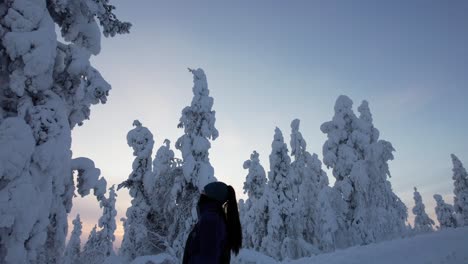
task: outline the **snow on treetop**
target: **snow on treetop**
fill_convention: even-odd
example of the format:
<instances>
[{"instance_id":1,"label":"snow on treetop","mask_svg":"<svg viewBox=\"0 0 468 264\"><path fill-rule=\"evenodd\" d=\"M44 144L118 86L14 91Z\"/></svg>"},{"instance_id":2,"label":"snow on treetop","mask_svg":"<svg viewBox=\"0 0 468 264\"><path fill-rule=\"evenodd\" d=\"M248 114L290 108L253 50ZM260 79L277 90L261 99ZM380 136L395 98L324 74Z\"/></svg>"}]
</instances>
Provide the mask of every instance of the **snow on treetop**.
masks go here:
<instances>
[{"instance_id":1,"label":"snow on treetop","mask_svg":"<svg viewBox=\"0 0 468 264\"><path fill-rule=\"evenodd\" d=\"M437 194L434 194L433 197L436 201L438 203L443 203L444 201L441 195Z\"/></svg>"},{"instance_id":2,"label":"snow on treetop","mask_svg":"<svg viewBox=\"0 0 468 264\"><path fill-rule=\"evenodd\" d=\"M467 174L466 169L464 168L462 163L455 154L451 154L452 162L453 164L454 180L456 176L462 176L463 179L463 175L466 180Z\"/></svg>"},{"instance_id":3,"label":"snow on treetop","mask_svg":"<svg viewBox=\"0 0 468 264\"><path fill-rule=\"evenodd\" d=\"M215 115L215 111L212 111L213 102L214 102L213 98L209 96L208 86L206 76L203 70L199 68L195 70L189 68L189 70L193 75L193 79L194 85L192 89L194 95L190 106L184 108L182 112L182 116L180 119L179 128L184 128L184 132L187 134L192 134L202 136L214 140L220 135L214 125L216 120Z\"/></svg>"},{"instance_id":4,"label":"snow on treetop","mask_svg":"<svg viewBox=\"0 0 468 264\"><path fill-rule=\"evenodd\" d=\"M363 100L361 104L358 108L358 112L360 113L360 118L365 120L366 121L370 123L372 123L373 119L372 120L372 115L370 111L369 104L366 100Z\"/></svg>"},{"instance_id":5,"label":"snow on treetop","mask_svg":"<svg viewBox=\"0 0 468 264\"><path fill-rule=\"evenodd\" d=\"M353 102L348 96L344 95L340 95L337 99L335 104L334 109L337 112L339 112L347 110L351 110L353 105Z\"/></svg>"},{"instance_id":6,"label":"snow on treetop","mask_svg":"<svg viewBox=\"0 0 468 264\"><path fill-rule=\"evenodd\" d=\"M281 130L277 127L275 129L274 140L272 144L273 149L277 149L274 147L278 144L282 144L277 146L282 146L284 143L284 138ZM273 145L274 144L276 145Z\"/></svg>"},{"instance_id":7,"label":"snow on treetop","mask_svg":"<svg viewBox=\"0 0 468 264\"><path fill-rule=\"evenodd\" d=\"M291 134L291 142L290 140L291 148L291 156L295 156L296 160L302 159L305 154L307 144L306 143L302 136L303 135L299 132L300 120L298 119L294 119L291 123L291 127L292 131Z\"/></svg>"},{"instance_id":8,"label":"snow on treetop","mask_svg":"<svg viewBox=\"0 0 468 264\"><path fill-rule=\"evenodd\" d=\"M300 120L298 119L294 119L291 123L291 129L294 131L298 131L299 129L300 124Z\"/></svg>"},{"instance_id":9,"label":"snow on treetop","mask_svg":"<svg viewBox=\"0 0 468 264\"><path fill-rule=\"evenodd\" d=\"M133 154L138 157L145 157L150 156L154 145L153 134L136 119L133 123L134 129L130 130L127 135L127 142L129 146L133 148L134 152Z\"/></svg>"},{"instance_id":10,"label":"snow on treetop","mask_svg":"<svg viewBox=\"0 0 468 264\"><path fill-rule=\"evenodd\" d=\"M246 160L243 164L243 168L246 169L250 168L251 167L253 162L259 162L259 154L255 151L254 150L250 157L250 160Z\"/></svg>"}]
</instances>

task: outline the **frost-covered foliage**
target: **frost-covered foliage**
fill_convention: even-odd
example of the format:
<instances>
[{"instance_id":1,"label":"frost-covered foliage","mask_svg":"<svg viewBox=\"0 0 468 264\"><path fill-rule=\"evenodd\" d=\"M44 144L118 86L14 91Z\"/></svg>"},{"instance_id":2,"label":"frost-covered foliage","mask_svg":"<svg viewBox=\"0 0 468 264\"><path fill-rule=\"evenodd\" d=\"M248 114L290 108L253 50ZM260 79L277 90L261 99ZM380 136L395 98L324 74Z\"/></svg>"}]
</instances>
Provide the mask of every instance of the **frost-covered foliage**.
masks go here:
<instances>
[{"instance_id":1,"label":"frost-covered foliage","mask_svg":"<svg viewBox=\"0 0 468 264\"><path fill-rule=\"evenodd\" d=\"M67 215L70 211L75 188L73 180L71 154L71 128L89 118L91 105L106 102L110 86L90 64L90 55L99 53L100 43L99 21L105 34L126 33L131 24L120 22L113 13L113 7L105 0L48 1L44 0L5 0L0 3L0 107L0 140L2 147L0 151L0 198L2 202L0 226L0 263L61 263L67 230ZM79 194L83 195L96 186L87 186L80 187ZM57 40L56 25L67 43L62 43Z\"/></svg>"},{"instance_id":2,"label":"frost-covered foliage","mask_svg":"<svg viewBox=\"0 0 468 264\"><path fill-rule=\"evenodd\" d=\"M439 229L449 228L453 228L457 227L457 221L454 210L452 205L445 203L441 195L437 194L434 194L434 198L437 204L435 208L436 216L437 214L437 219L439 222Z\"/></svg>"},{"instance_id":3,"label":"frost-covered foliage","mask_svg":"<svg viewBox=\"0 0 468 264\"><path fill-rule=\"evenodd\" d=\"M299 131L300 120L296 119L291 122L291 154L294 160L291 164L289 176L293 181L293 193L295 201L291 218L290 224L292 231L289 237L294 237L298 246L302 245L310 249L312 244L316 248L321 247L320 243L325 239L318 236L327 235L322 233L326 230L319 226L321 223L321 209L318 203L318 197L320 192L326 187L328 187L328 179L325 172L322 169L322 164L316 154L311 155L306 149L306 143ZM290 252L287 257L292 258L298 258L312 254L306 250L302 249L295 252ZM296 254L302 251L307 255ZM301 240L305 241L301 243L297 243Z\"/></svg>"},{"instance_id":4,"label":"frost-covered foliage","mask_svg":"<svg viewBox=\"0 0 468 264\"><path fill-rule=\"evenodd\" d=\"M291 124L291 139L290 143L291 147L291 156L294 157L294 161L291 163L291 167L290 176L292 179L294 184L292 185L294 199L297 199L297 195L299 194L299 189L305 177L307 177L306 172L306 156L308 153L306 150L306 143L302 135L299 131L300 119L294 119Z\"/></svg>"},{"instance_id":5,"label":"frost-covered foliage","mask_svg":"<svg viewBox=\"0 0 468 264\"><path fill-rule=\"evenodd\" d=\"M259 154L254 150L250 157L250 159L245 161L242 168L249 170L247 176L243 186L244 192L248 195L250 202L254 203L262 197L264 192L265 187L267 180L265 171L261 163L260 165Z\"/></svg>"},{"instance_id":6,"label":"frost-covered foliage","mask_svg":"<svg viewBox=\"0 0 468 264\"><path fill-rule=\"evenodd\" d=\"M110 256L108 255L114 254L113 245L114 240L115 242L115 237L114 233L116 229L116 222L115 218L117 214L115 207L116 199L116 194L113 185L109 190L109 197L101 199L100 205L103 210L103 214L99 220L99 226L101 229L99 232L102 243L102 253L106 256Z\"/></svg>"},{"instance_id":7,"label":"frost-covered foliage","mask_svg":"<svg viewBox=\"0 0 468 264\"><path fill-rule=\"evenodd\" d=\"M265 171L262 165L260 164L259 155L255 150L251 155L249 160L246 160L243 165L243 168L249 170L244 183L244 193L248 194L248 198L245 202L241 201L240 210L241 223L243 231L243 247L259 250L263 239L266 235L266 221L267 217L266 210L266 201L264 195L265 188L267 180Z\"/></svg>"},{"instance_id":8,"label":"frost-covered foliage","mask_svg":"<svg viewBox=\"0 0 468 264\"><path fill-rule=\"evenodd\" d=\"M454 202L454 210L459 216L460 221L459 226L468 226L468 174L466 170L460 160L453 153L451 156L453 164L453 175L452 179L454 180L454 195L455 193Z\"/></svg>"},{"instance_id":9,"label":"frost-covered foliage","mask_svg":"<svg viewBox=\"0 0 468 264\"><path fill-rule=\"evenodd\" d=\"M153 254L158 254L165 252L175 255L171 248L170 237L173 231L174 222L176 221L174 214L176 208L177 184L177 179L183 179L182 172L180 166L181 161L174 157L174 152L170 147L170 141L166 139L161 147L157 151L153 163L153 177L149 178L145 184L150 199L151 211L148 217L148 226L149 238L154 248ZM148 182L151 178L153 182Z\"/></svg>"},{"instance_id":10,"label":"frost-covered foliage","mask_svg":"<svg viewBox=\"0 0 468 264\"><path fill-rule=\"evenodd\" d=\"M190 70L193 75L194 84L193 89L194 96L191 105L183 109L178 128L184 128L184 135L177 140L176 147L182 154L182 160L175 158L174 152L170 147L170 141L166 139L161 147L157 150L155 158L151 161L151 153L154 143L152 133L137 121L135 123L136 128L129 132L127 138L128 144L133 147L136 158L133 164L133 171L128 180L119 185L119 187L128 187L133 198L132 205L127 211L127 218L123 220L125 232L120 253L127 262L141 256L167 253L176 258L182 257L186 239L193 225L197 220L197 214L196 207L201 189L208 183L216 180L213 168L209 162L208 151L211 146L209 140L217 138L218 132L214 126L215 120L215 112L211 110L213 103L213 98L209 96L209 92L205 75L202 69Z\"/></svg>"},{"instance_id":11,"label":"frost-covered foliage","mask_svg":"<svg viewBox=\"0 0 468 264\"><path fill-rule=\"evenodd\" d=\"M93 260L97 259L100 259L101 252L97 251L96 248L98 248L100 243L100 240L97 229L97 228L96 224L91 231L85 244L84 245L83 250L81 256L81 263L97 263Z\"/></svg>"},{"instance_id":12,"label":"frost-covered foliage","mask_svg":"<svg viewBox=\"0 0 468 264\"><path fill-rule=\"evenodd\" d=\"M279 128L276 128L272 145L272 151L269 157L270 165L270 170L268 173L268 183L266 189L266 194L268 210L267 235L262 241L261 247L263 252L274 258L279 259L283 258L282 246L284 241L292 231L291 221L293 219L293 210L294 198L292 193L293 179L289 177L291 163L287 148L282 133Z\"/></svg>"},{"instance_id":13,"label":"frost-covered foliage","mask_svg":"<svg viewBox=\"0 0 468 264\"><path fill-rule=\"evenodd\" d=\"M109 198L103 197L100 202L100 207L103 209L103 213L99 220L98 225L101 229L96 232L96 226L93 230L90 235L88 240L85 245L82 254L82 263L91 264L102 264L106 258L115 254L113 247L113 242L115 241L115 237L114 233L116 229L116 223L115 219L117 212L115 209L116 195L113 185L109 190Z\"/></svg>"},{"instance_id":14,"label":"frost-covered foliage","mask_svg":"<svg viewBox=\"0 0 468 264\"><path fill-rule=\"evenodd\" d=\"M101 201L106 191L106 186L107 184L105 178L99 178L100 174L100 169L96 168L94 162L88 158L80 157L72 160L71 165L72 169L77 172L77 192L82 196L88 195L92 188L95 196Z\"/></svg>"},{"instance_id":15,"label":"frost-covered foliage","mask_svg":"<svg viewBox=\"0 0 468 264\"><path fill-rule=\"evenodd\" d=\"M316 208L317 213L315 225L315 238L317 241L317 245L322 252L326 252L333 251L339 244L340 238L342 242L345 239L341 236L345 233L341 231L345 229L346 224L343 212L346 212L347 208L347 204L343 200L341 195L337 190L332 188L329 186L324 186L317 197Z\"/></svg>"},{"instance_id":16,"label":"frost-covered foliage","mask_svg":"<svg viewBox=\"0 0 468 264\"><path fill-rule=\"evenodd\" d=\"M70 238L66 247L64 259L64 264L80 264L81 258L81 242L80 237L82 233L82 223L79 215L79 213L73 221L73 230L71 234Z\"/></svg>"},{"instance_id":17,"label":"frost-covered foliage","mask_svg":"<svg viewBox=\"0 0 468 264\"><path fill-rule=\"evenodd\" d=\"M133 155L136 157L132 165L132 172L127 180L118 185L118 189L124 187L129 189L130 196L132 197L131 206L127 209L126 216L124 223L124 228L125 232L120 250L120 254L129 261L139 256L148 255L152 253L152 246L148 239L147 219L151 209L149 198L149 194L145 190L144 183L148 177L152 177L152 160L151 156L154 142L152 133L137 120L132 124L136 127L127 133L127 142L129 146L133 148Z\"/></svg>"},{"instance_id":18,"label":"frost-covered foliage","mask_svg":"<svg viewBox=\"0 0 468 264\"><path fill-rule=\"evenodd\" d=\"M414 228L416 232L429 232L433 231L433 225L435 224L433 220L429 218L425 211L425 206L422 200L422 198L416 187L414 187L414 197L415 205L412 210L412 211L415 216L414 224Z\"/></svg>"},{"instance_id":19,"label":"frost-covered foliage","mask_svg":"<svg viewBox=\"0 0 468 264\"><path fill-rule=\"evenodd\" d=\"M332 120L321 125L321 131L327 135L328 139L323 146L324 164L333 169L333 174L336 179L334 187L342 196L348 205L344 212L336 212L345 216L345 229L341 230L340 241L336 241L338 247L371 243L401 235L406 229L407 208L393 192L390 183L387 179L390 174L388 166L388 161L393 159L393 148L390 142L379 140L379 131L373 126L372 117L366 100L358 107L359 117L355 115L352 109L353 102L347 96L340 96L337 100L334 108L335 114Z\"/></svg>"},{"instance_id":20,"label":"frost-covered foliage","mask_svg":"<svg viewBox=\"0 0 468 264\"><path fill-rule=\"evenodd\" d=\"M187 182L191 183L201 191L205 185L216 180L214 176L214 170L209 161L208 151L211 146L209 139L215 140L218 136L218 131L215 127L215 111L212 110L214 100L209 95L208 86L206 76L203 70L199 69L188 69L193 75L194 86L192 88L194 96L190 106L185 107L182 111L182 115L178 128L184 128L184 135L177 140L176 144L176 148L181 151L183 159L183 164L182 169Z\"/></svg>"},{"instance_id":21,"label":"frost-covered foliage","mask_svg":"<svg viewBox=\"0 0 468 264\"><path fill-rule=\"evenodd\" d=\"M209 161L209 150L211 146L209 139L214 140L218 137L218 131L215 127L215 111L212 110L214 100L209 95L208 86L206 76L203 70L199 69L188 69L193 75L194 85L192 89L194 95L190 106L185 107L182 111L182 115L180 119L179 128L184 128L184 134L176 141L176 148L181 151L183 163L182 170L184 178L177 177L174 187L177 198L176 200L177 206L174 217L177 221L171 234L172 247L179 258L182 256L184 246L189 233L193 225L197 220L196 206L200 192L206 184L215 181L214 170Z\"/></svg>"}]
</instances>

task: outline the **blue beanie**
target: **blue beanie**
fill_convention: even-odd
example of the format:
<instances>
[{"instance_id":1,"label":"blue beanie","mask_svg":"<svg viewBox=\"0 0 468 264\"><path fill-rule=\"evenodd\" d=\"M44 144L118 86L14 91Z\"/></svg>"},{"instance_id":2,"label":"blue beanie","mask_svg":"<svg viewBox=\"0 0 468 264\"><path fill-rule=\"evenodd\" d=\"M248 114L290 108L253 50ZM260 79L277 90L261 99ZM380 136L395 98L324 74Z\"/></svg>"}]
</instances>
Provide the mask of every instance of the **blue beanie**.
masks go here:
<instances>
[{"instance_id":1,"label":"blue beanie","mask_svg":"<svg viewBox=\"0 0 468 264\"><path fill-rule=\"evenodd\" d=\"M206 185L203 190L204 194L210 198L218 201L223 203L227 201L228 197L228 189L226 184L218 181L219 182L212 182Z\"/></svg>"}]
</instances>

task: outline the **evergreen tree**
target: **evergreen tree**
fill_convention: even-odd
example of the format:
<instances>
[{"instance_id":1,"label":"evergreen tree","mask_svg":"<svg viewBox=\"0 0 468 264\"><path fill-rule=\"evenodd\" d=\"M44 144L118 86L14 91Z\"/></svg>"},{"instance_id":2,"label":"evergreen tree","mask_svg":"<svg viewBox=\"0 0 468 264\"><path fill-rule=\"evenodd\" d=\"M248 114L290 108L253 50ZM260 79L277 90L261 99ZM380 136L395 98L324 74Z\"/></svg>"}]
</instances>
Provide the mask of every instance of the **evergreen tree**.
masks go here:
<instances>
[{"instance_id":1,"label":"evergreen tree","mask_svg":"<svg viewBox=\"0 0 468 264\"><path fill-rule=\"evenodd\" d=\"M182 111L182 115L178 127L184 129L184 134L176 141L176 148L181 151L183 163L182 168L182 175L177 176L173 189L176 193L176 208L174 218L177 221L172 228L170 239L173 248L179 258L182 257L185 242L192 227L197 221L197 214L196 207L201 191L205 185L216 180L214 174L214 170L209 161L209 149L211 148L210 139L215 140L218 136L218 131L215 127L215 111L212 110L214 99L209 95L209 91L205 72L201 69L188 69L193 75L194 85L192 89L194 95L190 106L185 107Z\"/></svg>"},{"instance_id":2,"label":"evergreen tree","mask_svg":"<svg viewBox=\"0 0 468 264\"><path fill-rule=\"evenodd\" d=\"M120 254L127 260L132 260L139 256L151 254L152 250L152 246L148 238L147 221L148 215L151 210L149 196L146 192L144 186L145 178L152 177L152 160L151 156L154 142L152 133L137 120L132 124L136 127L127 133L127 144L134 149L133 155L136 157L132 164L133 170L128 179L119 185L118 189L123 187L128 188L132 198L131 205L127 210L124 225L125 232L120 250Z\"/></svg>"},{"instance_id":3,"label":"evergreen tree","mask_svg":"<svg viewBox=\"0 0 468 264\"><path fill-rule=\"evenodd\" d=\"M415 205L412 210L412 211L415 216L414 225L414 229L418 232L429 232L433 231L433 225L435 224L433 220L429 218L425 211L425 206L422 200L422 198L416 187L414 187L414 197Z\"/></svg>"},{"instance_id":4,"label":"evergreen tree","mask_svg":"<svg viewBox=\"0 0 468 264\"><path fill-rule=\"evenodd\" d=\"M91 231L88 237L88 239L84 245L83 250L81 256L81 262L86 264L91 263L89 264L94 264L96 259L100 259L101 253L98 249L100 244L100 240L97 229L97 228L96 224Z\"/></svg>"},{"instance_id":5,"label":"evergreen tree","mask_svg":"<svg viewBox=\"0 0 468 264\"><path fill-rule=\"evenodd\" d=\"M335 106L335 114L332 121L322 124L321 129L323 133L327 134L328 139L323 146L324 162L327 166L332 168L333 174L336 179L334 188L339 191L348 205L345 211L336 213L345 215L345 230L341 230L339 246L350 245L366 244L398 236L406 230L407 208L393 192L390 183L387 179L390 174L387 161L394 159L392 154L394 150L390 142L379 140L379 131L372 125L372 116L365 100L358 109L360 116L356 116L352 109L353 102L347 96L340 96L337 100Z\"/></svg>"},{"instance_id":6,"label":"evergreen tree","mask_svg":"<svg viewBox=\"0 0 468 264\"><path fill-rule=\"evenodd\" d=\"M174 153L170 146L170 141L166 139L161 147L157 151L153 163L153 176L154 182L151 189L148 192L150 196L151 212L148 217L148 226L149 238L156 251L152 254L158 254L163 252L167 252L174 255L175 254L172 250L169 238L173 230L174 222L176 221L174 212L176 211L177 188L174 188L177 184L176 180L183 179L182 171L180 165L181 161L174 157Z\"/></svg>"},{"instance_id":7,"label":"evergreen tree","mask_svg":"<svg viewBox=\"0 0 468 264\"><path fill-rule=\"evenodd\" d=\"M306 143L299 131L300 120L296 119L291 122L292 133L291 134L291 155L295 158L291 165L290 175L294 181L294 193L296 193L296 201L293 208L294 212L291 216L289 226L293 228L291 235L300 241L305 240L299 246L304 245L304 242L319 247L319 240L318 235L320 220L318 197L321 190L328 185L328 179L325 172L322 169L322 164L316 154L311 155L306 149ZM304 257L301 252L309 256L312 253L302 249L295 252L290 252L289 258L295 258ZM290 254L300 254L295 256Z\"/></svg>"},{"instance_id":8,"label":"evergreen tree","mask_svg":"<svg viewBox=\"0 0 468 264\"><path fill-rule=\"evenodd\" d=\"M99 227L102 229L98 232L101 240L101 246L100 251L102 252L103 256L107 257L115 254L113 248L113 244L115 240L116 221L115 218L117 214L115 207L116 200L116 196L115 190L113 185L109 190L109 198L105 198L100 201L100 206L103 210L103 214L99 220Z\"/></svg>"},{"instance_id":9,"label":"evergreen tree","mask_svg":"<svg viewBox=\"0 0 468 264\"><path fill-rule=\"evenodd\" d=\"M435 210L437 217L438 222L439 220L439 229L452 228L453 228L457 227L457 223L456 218L454 211L453 206L449 204L446 204L441 195L437 194L433 196L436 201L437 205L436 204Z\"/></svg>"},{"instance_id":10,"label":"evergreen tree","mask_svg":"<svg viewBox=\"0 0 468 264\"><path fill-rule=\"evenodd\" d=\"M248 196L248 200L240 206L241 214L241 222L243 230L243 247L259 250L262 240L266 235L266 227L265 223L267 217L265 209L266 209L265 205L264 192L267 180L265 171L262 165L260 164L259 155L255 150L251 155L249 160L246 160L243 165L243 169L248 169L248 173L243 187L244 191Z\"/></svg>"},{"instance_id":11,"label":"evergreen tree","mask_svg":"<svg viewBox=\"0 0 468 264\"><path fill-rule=\"evenodd\" d=\"M67 264L80 264L81 258L81 242L80 237L82 233L82 223L80 219L80 215L78 214L72 223L73 223L73 230L65 250L64 263Z\"/></svg>"},{"instance_id":12,"label":"evergreen tree","mask_svg":"<svg viewBox=\"0 0 468 264\"><path fill-rule=\"evenodd\" d=\"M345 239L339 236L346 233L339 231L346 229L344 214L342 213L347 211L347 205L343 200L340 193L335 189L334 189L329 186L324 186L319 193L317 200L317 213L315 235L319 249L323 252L333 251L337 247L344 246L337 241L344 241Z\"/></svg>"},{"instance_id":13,"label":"evergreen tree","mask_svg":"<svg viewBox=\"0 0 468 264\"><path fill-rule=\"evenodd\" d=\"M468 226L468 174L460 160L453 153L451 156L453 164L453 175L452 179L454 180L454 195L455 193L454 202L454 208L455 212L459 215L460 222L460 226Z\"/></svg>"},{"instance_id":14,"label":"evergreen tree","mask_svg":"<svg viewBox=\"0 0 468 264\"><path fill-rule=\"evenodd\" d=\"M103 213L99 220L98 224L101 229L97 231L95 226L91 233L82 253L83 263L90 264L100 264L105 262L106 258L116 255L113 249L113 243L115 240L115 236L116 224L115 217L117 213L115 209L116 195L113 185L109 190L109 198L103 197L100 202L100 206L103 210Z\"/></svg>"},{"instance_id":15,"label":"evergreen tree","mask_svg":"<svg viewBox=\"0 0 468 264\"><path fill-rule=\"evenodd\" d=\"M308 153L306 150L306 143L302 135L299 131L300 121L299 119L294 119L291 123L291 138L290 142L291 148L291 156L295 159L291 164L291 170L290 174L292 178L293 182L293 191L294 199L296 200L299 193L299 189L304 178L307 178L306 165L306 156Z\"/></svg>"},{"instance_id":16,"label":"evergreen tree","mask_svg":"<svg viewBox=\"0 0 468 264\"><path fill-rule=\"evenodd\" d=\"M262 251L272 257L278 259L282 259L282 246L284 241L288 236L288 226L294 202L293 193L293 184L292 179L288 177L291 163L287 147L284 141L282 133L279 128L276 128L273 142L272 143L272 151L269 157L270 163L270 170L268 173L268 183L266 189L266 196L268 203L268 212L267 233L266 237L262 240Z\"/></svg>"},{"instance_id":17,"label":"evergreen tree","mask_svg":"<svg viewBox=\"0 0 468 264\"><path fill-rule=\"evenodd\" d=\"M90 56L99 54L101 34L97 23L101 25L104 35L114 36L115 34L128 33L131 24L120 22L113 13L114 7L106 0L47 1L41 0L6 0L0 2L0 85L0 140L2 148L0 150L0 180L1 184L0 195L6 201L1 207L0 234L0 263L62 263L67 229L67 215L71 210L74 191L73 167L71 147L71 129L90 117L90 110L92 105L106 102L110 86L90 63ZM94 189L93 184L102 186L97 189L102 190L103 181L88 182L84 186ZM61 34L65 42L58 41L56 26ZM88 192L81 188L80 195Z\"/></svg>"}]
</instances>

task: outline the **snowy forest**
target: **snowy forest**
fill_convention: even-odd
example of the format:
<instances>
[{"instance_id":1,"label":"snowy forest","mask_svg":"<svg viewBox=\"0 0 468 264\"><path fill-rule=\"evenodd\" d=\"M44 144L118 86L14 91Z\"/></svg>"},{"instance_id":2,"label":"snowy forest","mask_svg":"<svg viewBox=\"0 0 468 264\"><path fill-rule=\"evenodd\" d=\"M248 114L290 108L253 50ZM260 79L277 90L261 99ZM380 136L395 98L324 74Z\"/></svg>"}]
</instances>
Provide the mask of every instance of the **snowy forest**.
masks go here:
<instances>
[{"instance_id":1,"label":"snowy forest","mask_svg":"<svg viewBox=\"0 0 468 264\"><path fill-rule=\"evenodd\" d=\"M75 157L71 150L72 130L79 130L91 116L91 106L106 103L112 86L89 61L101 52L101 38L130 33L131 23L119 21L109 0L4 0L0 5L0 263L10 264L25 263L43 264L48 263L84 264L117 263L180 263L188 235L197 220L197 202L204 185L217 180L209 155L212 142L223 135L216 127L215 99L211 96L205 71L200 68L181 69L180 78L193 78L192 99L182 111L179 122L180 136L173 143L167 138L161 146L156 145L152 132L138 120L129 125L126 141L133 152L134 160L128 178L116 186L110 186L94 161L86 157ZM440 194L433 194L436 208L426 208L419 190L414 186L414 204L404 204L392 188L389 161L393 160L395 149L390 142L380 138L379 130L374 125L371 110L372 102L363 101L356 106L347 95L337 95L333 116L324 119L320 129L327 138L321 150L310 150L301 132L299 119L291 120L290 128L278 128L271 124L272 137L270 153L258 153L255 149L244 162L245 178L243 190L247 198L238 201L243 237L243 250L232 258L232 263L267 263L288 262L307 258L340 250L398 239L406 239L468 226L468 174L461 160L454 154L447 153L447 163L452 162L453 170L446 172L447 181L453 181L453 201L445 201ZM79 215L70 215L75 197L93 196L103 212L86 241L81 241L82 223ZM114 248L117 212L115 207L118 191L129 193L132 199L123 221L124 235L120 248ZM414 222L408 222L408 209L415 215ZM268 158L269 164L260 164L260 155ZM437 219L430 219L428 211L435 211ZM72 226L68 226L68 218L73 218Z\"/></svg>"}]
</instances>

